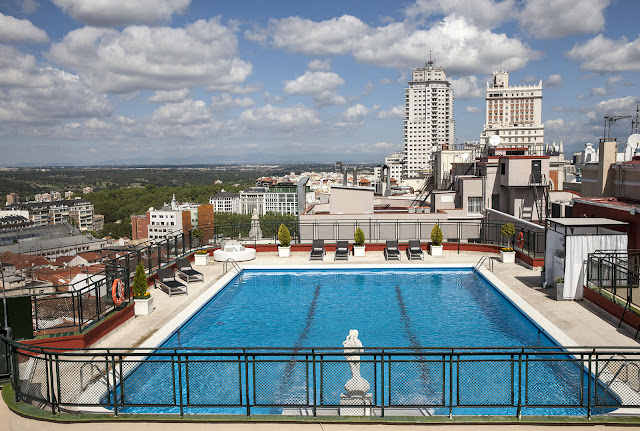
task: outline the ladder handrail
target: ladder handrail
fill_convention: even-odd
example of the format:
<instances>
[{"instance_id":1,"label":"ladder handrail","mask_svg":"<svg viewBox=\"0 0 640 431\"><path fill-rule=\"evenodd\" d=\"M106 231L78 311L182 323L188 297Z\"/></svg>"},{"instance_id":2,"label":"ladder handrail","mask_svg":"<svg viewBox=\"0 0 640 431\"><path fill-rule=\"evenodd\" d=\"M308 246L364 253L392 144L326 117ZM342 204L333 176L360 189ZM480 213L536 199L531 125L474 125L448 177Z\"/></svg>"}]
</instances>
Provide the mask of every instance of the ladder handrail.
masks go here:
<instances>
[{"instance_id":1,"label":"ladder handrail","mask_svg":"<svg viewBox=\"0 0 640 431\"><path fill-rule=\"evenodd\" d=\"M493 272L493 257L492 257L488 255L483 255L473 268L480 269L485 260L489 259L490 265L490 271Z\"/></svg>"},{"instance_id":2,"label":"ladder handrail","mask_svg":"<svg viewBox=\"0 0 640 431\"><path fill-rule=\"evenodd\" d=\"M228 271L228 264L231 263L232 267L232 269L235 269L239 274L242 270L237 263L233 258L228 258L223 264L223 274L226 274Z\"/></svg>"},{"instance_id":3,"label":"ladder handrail","mask_svg":"<svg viewBox=\"0 0 640 431\"><path fill-rule=\"evenodd\" d=\"M619 381L626 383L629 383L629 372L628 367L632 366L636 368L638 373L638 384L640 384L640 366L634 362L627 359L625 355L619 354L614 354L603 365L601 373L604 371L611 361L615 359L616 357L624 359L619 369L615 373L606 385L605 389L608 390L622 371L625 370L626 372L626 379L619 378ZM637 392L640 392L640 390L636 390L632 388Z\"/></svg>"}]
</instances>

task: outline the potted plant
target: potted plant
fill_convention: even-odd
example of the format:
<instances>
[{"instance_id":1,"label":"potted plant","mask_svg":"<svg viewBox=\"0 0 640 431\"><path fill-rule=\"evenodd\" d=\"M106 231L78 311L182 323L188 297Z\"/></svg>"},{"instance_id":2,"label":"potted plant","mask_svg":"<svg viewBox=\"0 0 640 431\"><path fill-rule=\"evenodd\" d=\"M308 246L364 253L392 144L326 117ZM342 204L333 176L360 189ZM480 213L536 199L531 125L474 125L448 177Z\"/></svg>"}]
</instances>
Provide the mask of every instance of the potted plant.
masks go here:
<instances>
[{"instance_id":1,"label":"potted plant","mask_svg":"<svg viewBox=\"0 0 640 431\"><path fill-rule=\"evenodd\" d=\"M153 298L147 290L147 280L143 264L141 262L137 265L134 277L132 291L133 289L134 307L134 312L136 316L150 314L154 309Z\"/></svg>"},{"instance_id":2,"label":"potted plant","mask_svg":"<svg viewBox=\"0 0 640 431\"><path fill-rule=\"evenodd\" d=\"M433 228L431 233L431 237L430 254L435 257L439 257L443 255L443 247L442 243L443 239L443 234L438 224L436 224Z\"/></svg>"},{"instance_id":3,"label":"potted plant","mask_svg":"<svg viewBox=\"0 0 640 431\"><path fill-rule=\"evenodd\" d=\"M200 250L195 253L194 260L194 264L197 266L206 266L208 263L208 259L209 255L207 250Z\"/></svg>"},{"instance_id":4,"label":"potted plant","mask_svg":"<svg viewBox=\"0 0 640 431\"><path fill-rule=\"evenodd\" d=\"M556 300L560 301L565 299L563 297L564 287L564 279L561 277L557 277L555 278L556 292Z\"/></svg>"},{"instance_id":5,"label":"potted plant","mask_svg":"<svg viewBox=\"0 0 640 431\"><path fill-rule=\"evenodd\" d=\"M358 227L355 232L354 237L354 241L353 252L355 257L365 257L365 237L364 233L361 228Z\"/></svg>"},{"instance_id":6,"label":"potted plant","mask_svg":"<svg viewBox=\"0 0 640 431\"><path fill-rule=\"evenodd\" d=\"M192 231L193 238L197 239L196 240L194 245L195 247L199 247L201 243L201 241L204 236L204 231L201 229L197 228Z\"/></svg>"},{"instance_id":7,"label":"potted plant","mask_svg":"<svg viewBox=\"0 0 640 431\"><path fill-rule=\"evenodd\" d=\"M503 263L515 263L515 252L511 244L511 240L515 233L515 229L513 223L505 223L501 228L501 234L507 238L507 247L501 248L501 259Z\"/></svg>"},{"instance_id":8,"label":"potted plant","mask_svg":"<svg viewBox=\"0 0 640 431\"><path fill-rule=\"evenodd\" d=\"M281 224L278 231L278 239L280 243L278 250L279 257L290 257L290 244L291 238L289 229L283 224Z\"/></svg>"}]
</instances>

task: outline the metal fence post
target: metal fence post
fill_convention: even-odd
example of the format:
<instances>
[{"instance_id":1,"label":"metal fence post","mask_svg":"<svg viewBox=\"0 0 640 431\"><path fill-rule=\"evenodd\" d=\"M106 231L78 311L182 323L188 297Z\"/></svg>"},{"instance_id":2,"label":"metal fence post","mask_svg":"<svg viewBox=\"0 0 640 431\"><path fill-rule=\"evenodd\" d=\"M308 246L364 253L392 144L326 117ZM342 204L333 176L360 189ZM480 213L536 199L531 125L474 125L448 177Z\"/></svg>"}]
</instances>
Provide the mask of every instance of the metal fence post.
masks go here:
<instances>
[{"instance_id":1,"label":"metal fence post","mask_svg":"<svg viewBox=\"0 0 640 431\"><path fill-rule=\"evenodd\" d=\"M316 393L317 395L316 378L316 355L314 351L314 349L312 349L313 362L312 367L313 365L313 376L312 374L313 382L313 418L317 417L317 400Z\"/></svg>"}]
</instances>

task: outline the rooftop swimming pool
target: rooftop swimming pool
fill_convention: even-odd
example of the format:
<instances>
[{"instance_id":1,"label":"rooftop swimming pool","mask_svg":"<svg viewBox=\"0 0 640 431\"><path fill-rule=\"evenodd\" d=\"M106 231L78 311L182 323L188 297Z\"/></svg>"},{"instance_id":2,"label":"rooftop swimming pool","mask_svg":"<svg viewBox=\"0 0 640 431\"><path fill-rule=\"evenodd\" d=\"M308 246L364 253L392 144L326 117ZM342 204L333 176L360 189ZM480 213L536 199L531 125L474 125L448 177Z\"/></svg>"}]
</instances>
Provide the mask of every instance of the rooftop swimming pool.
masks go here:
<instances>
[{"instance_id":1,"label":"rooftop swimming pool","mask_svg":"<svg viewBox=\"0 0 640 431\"><path fill-rule=\"evenodd\" d=\"M593 382L578 359L562 353L556 342L519 310L474 268L396 268L392 269L341 269L245 270L239 274L169 336L150 357L128 361L116 394L122 413L178 413L178 402L183 413L281 413L288 408L312 408L336 415L346 383L352 375L342 347L349 330L356 329L364 347L359 362L361 376L371 384L365 395L374 408L370 414L382 414L383 407L412 409L422 415L490 414L583 415L586 395Z\"/></svg>"}]
</instances>

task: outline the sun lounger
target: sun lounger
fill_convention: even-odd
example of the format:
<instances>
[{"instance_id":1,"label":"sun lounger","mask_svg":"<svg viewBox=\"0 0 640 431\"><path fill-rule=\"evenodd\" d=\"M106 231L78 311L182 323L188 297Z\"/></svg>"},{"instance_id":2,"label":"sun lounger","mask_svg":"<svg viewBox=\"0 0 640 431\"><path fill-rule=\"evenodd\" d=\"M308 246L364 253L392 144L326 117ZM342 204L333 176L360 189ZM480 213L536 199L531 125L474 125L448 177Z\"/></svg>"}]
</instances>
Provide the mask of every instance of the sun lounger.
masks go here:
<instances>
[{"instance_id":1,"label":"sun lounger","mask_svg":"<svg viewBox=\"0 0 640 431\"><path fill-rule=\"evenodd\" d=\"M422 249L421 250L421 245L419 240L409 240L409 243L407 249L407 256L409 260L419 259L424 260L424 253Z\"/></svg>"},{"instance_id":2,"label":"sun lounger","mask_svg":"<svg viewBox=\"0 0 640 431\"><path fill-rule=\"evenodd\" d=\"M181 282L175 279L175 276L172 269L168 268L163 269L158 269L157 274L157 278L154 283L155 287L158 288L159 287L171 296L178 294L187 294L187 286Z\"/></svg>"},{"instance_id":3,"label":"sun lounger","mask_svg":"<svg viewBox=\"0 0 640 431\"><path fill-rule=\"evenodd\" d=\"M336 248L335 257L334 255L334 260L348 260L349 252L348 245L348 241L337 241Z\"/></svg>"},{"instance_id":4,"label":"sun lounger","mask_svg":"<svg viewBox=\"0 0 640 431\"><path fill-rule=\"evenodd\" d=\"M308 260L323 260L323 258L326 252L324 246L324 240L313 240L312 247L312 249L310 253L310 259Z\"/></svg>"},{"instance_id":5,"label":"sun lounger","mask_svg":"<svg viewBox=\"0 0 640 431\"><path fill-rule=\"evenodd\" d=\"M386 241L386 246L384 250L384 255L386 260L400 260L401 257L400 252L398 248L398 242L394 240L395 241Z\"/></svg>"},{"instance_id":6,"label":"sun lounger","mask_svg":"<svg viewBox=\"0 0 640 431\"><path fill-rule=\"evenodd\" d=\"M202 273L198 271L193 269L189 260L190 259L178 259L176 263L176 273L179 277L184 279L188 283L192 281L205 281Z\"/></svg>"}]
</instances>

